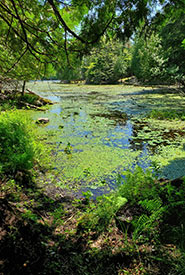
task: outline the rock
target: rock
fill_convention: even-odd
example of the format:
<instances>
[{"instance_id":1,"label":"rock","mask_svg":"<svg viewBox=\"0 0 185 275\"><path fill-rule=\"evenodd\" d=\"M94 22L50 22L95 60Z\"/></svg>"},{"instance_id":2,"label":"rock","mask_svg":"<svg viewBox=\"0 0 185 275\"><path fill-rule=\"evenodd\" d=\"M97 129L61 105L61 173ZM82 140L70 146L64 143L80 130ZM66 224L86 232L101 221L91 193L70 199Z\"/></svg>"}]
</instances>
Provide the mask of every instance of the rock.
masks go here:
<instances>
[{"instance_id":1,"label":"rock","mask_svg":"<svg viewBox=\"0 0 185 275\"><path fill-rule=\"evenodd\" d=\"M45 124L49 122L49 119L47 118L38 118L36 122L38 124Z\"/></svg>"}]
</instances>

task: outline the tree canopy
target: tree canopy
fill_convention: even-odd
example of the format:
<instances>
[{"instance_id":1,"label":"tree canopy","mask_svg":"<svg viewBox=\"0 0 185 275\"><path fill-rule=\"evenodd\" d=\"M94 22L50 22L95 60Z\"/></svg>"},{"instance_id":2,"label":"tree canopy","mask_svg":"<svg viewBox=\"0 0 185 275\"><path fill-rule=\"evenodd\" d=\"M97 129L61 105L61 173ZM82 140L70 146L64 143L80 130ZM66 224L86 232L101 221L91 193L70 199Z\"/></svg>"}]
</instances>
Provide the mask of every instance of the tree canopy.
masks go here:
<instances>
[{"instance_id":1,"label":"tree canopy","mask_svg":"<svg viewBox=\"0 0 185 275\"><path fill-rule=\"evenodd\" d=\"M82 58L83 55L89 53L92 47L98 43L103 35L110 37L116 37L122 40L132 35L141 21L145 19L146 25L159 24L159 22L164 22L168 15L174 14L175 8L183 10L183 1L170 0L166 1L160 0L145 0L131 0L57 0L4 0L0 2L0 28L1 32L0 41L0 61L1 75L5 76L15 77L19 79L25 78L26 79L37 78L41 75L45 75L48 67L51 69L51 63L55 68L59 66L63 68L75 66L77 58Z\"/></svg>"}]
</instances>

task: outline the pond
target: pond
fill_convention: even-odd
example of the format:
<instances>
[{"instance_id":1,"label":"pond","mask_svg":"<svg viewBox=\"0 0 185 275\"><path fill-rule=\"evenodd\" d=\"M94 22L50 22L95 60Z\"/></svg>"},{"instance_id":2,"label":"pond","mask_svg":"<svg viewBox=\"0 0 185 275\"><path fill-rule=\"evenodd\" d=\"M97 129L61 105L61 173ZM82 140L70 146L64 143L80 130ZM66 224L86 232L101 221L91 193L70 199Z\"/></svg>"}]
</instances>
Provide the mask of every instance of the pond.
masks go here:
<instances>
[{"instance_id":1,"label":"pond","mask_svg":"<svg viewBox=\"0 0 185 275\"><path fill-rule=\"evenodd\" d=\"M148 113L152 110L157 109L171 109L183 111L185 106L185 98L175 94L170 91L163 88L159 89L154 89L151 87L140 87L117 85L94 86L67 84L63 84L52 82L33 82L28 84L30 89L34 91L43 97L55 102L47 111L43 112L33 111L33 117L35 120L40 117L47 117L51 121L45 126L39 126L45 136L46 144L52 148L53 170L53 174L48 175L47 184L54 182L58 186L79 194L83 191L91 190L94 197L110 191L115 188L116 182L124 177L124 172L128 169L133 169L137 164L144 169L151 167L160 168L161 173L161 177L175 178L184 175L185 161L185 121L162 121L146 118ZM42 179L44 183L47 179Z\"/></svg>"}]
</instances>

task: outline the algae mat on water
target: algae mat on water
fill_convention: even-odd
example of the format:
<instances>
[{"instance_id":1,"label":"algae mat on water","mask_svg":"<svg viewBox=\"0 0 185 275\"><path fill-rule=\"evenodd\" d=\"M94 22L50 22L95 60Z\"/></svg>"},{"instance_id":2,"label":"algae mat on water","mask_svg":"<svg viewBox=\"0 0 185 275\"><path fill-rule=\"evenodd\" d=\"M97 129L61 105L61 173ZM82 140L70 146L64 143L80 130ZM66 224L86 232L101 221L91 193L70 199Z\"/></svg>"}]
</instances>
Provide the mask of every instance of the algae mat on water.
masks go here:
<instances>
[{"instance_id":1,"label":"algae mat on water","mask_svg":"<svg viewBox=\"0 0 185 275\"><path fill-rule=\"evenodd\" d=\"M65 188L69 188L74 191L91 189L95 195L104 192L114 187L118 173L121 174L127 169L133 169L135 165L139 165L144 168L149 167L151 163L160 160L160 165L163 170L163 175L169 174L172 178L184 174L184 169L183 158L185 158L185 152L183 148L185 134L178 135L179 127L184 134L185 125L185 121L171 121L171 122L147 119L145 118L147 114L155 108L168 109L173 105L173 110L182 111L185 105L185 99L168 90L126 86L120 85L91 86L81 85L65 85L49 82L38 82L36 83L29 83L29 87L40 95L57 102L44 113L33 112L33 118L36 119L40 116L50 117L50 123L44 127L40 127L40 131L45 138L48 145L52 150L53 167L55 168L55 174L52 178L54 183ZM168 167L178 155L181 162L180 169L176 169L170 173L167 173ZM167 136L165 133L172 128L177 135ZM181 172L174 174L177 170Z\"/></svg>"}]
</instances>

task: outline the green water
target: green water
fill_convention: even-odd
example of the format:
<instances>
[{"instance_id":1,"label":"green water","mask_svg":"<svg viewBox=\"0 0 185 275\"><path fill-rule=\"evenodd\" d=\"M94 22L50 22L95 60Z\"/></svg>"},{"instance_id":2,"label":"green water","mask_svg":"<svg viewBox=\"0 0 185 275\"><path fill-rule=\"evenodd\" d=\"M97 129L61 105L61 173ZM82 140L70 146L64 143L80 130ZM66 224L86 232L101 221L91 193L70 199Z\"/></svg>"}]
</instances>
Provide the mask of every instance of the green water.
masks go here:
<instances>
[{"instance_id":1,"label":"green water","mask_svg":"<svg viewBox=\"0 0 185 275\"><path fill-rule=\"evenodd\" d=\"M145 118L147 113L154 109L162 109L185 110L185 99L172 93L168 93L163 89L153 89L150 87L138 87L118 85L93 86L81 85L69 85L50 82L33 82L29 84L29 88L42 96L55 102L47 111L43 112L33 111L33 117L35 120L40 117L48 117L51 121L45 126L38 126L45 137L45 141L52 149L53 173L48 174L48 179L42 179L43 182L54 183L61 187L79 193L82 191L91 190L95 197L114 188L118 175L122 176L127 169L133 169L137 165L144 168L151 167L153 163L161 169L161 176L173 178L184 175L185 161L185 152L184 148L185 138L185 122L181 121L160 121ZM171 130L175 133L173 136L168 134Z\"/></svg>"}]
</instances>

